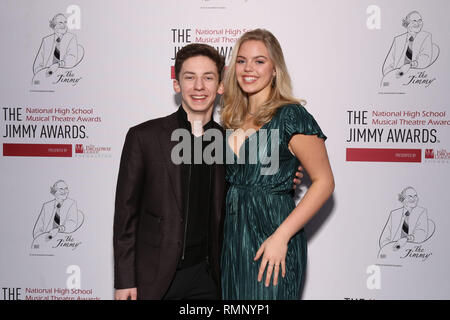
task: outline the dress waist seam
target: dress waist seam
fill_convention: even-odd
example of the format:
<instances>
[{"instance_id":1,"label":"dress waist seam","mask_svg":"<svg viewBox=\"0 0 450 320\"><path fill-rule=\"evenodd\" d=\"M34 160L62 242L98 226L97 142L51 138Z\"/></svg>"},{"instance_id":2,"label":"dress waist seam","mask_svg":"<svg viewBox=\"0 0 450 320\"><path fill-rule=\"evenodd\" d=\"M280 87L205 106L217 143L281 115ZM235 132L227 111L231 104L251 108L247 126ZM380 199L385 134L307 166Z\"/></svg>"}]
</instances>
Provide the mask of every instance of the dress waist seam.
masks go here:
<instances>
[{"instance_id":1,"label":"dress waist seam","mask_svg":"<svg viewBox=\"0 0 450 320\"><path fill-rule=\"evenodd\" d=\"M264 192L265 194L278 195L289 195L290 190L271 190L268 188L263 187L255 185L245 185L235 184L231 184L230 187L231 188L241 189L252 192Z\"/></svg>"}]
</instances>

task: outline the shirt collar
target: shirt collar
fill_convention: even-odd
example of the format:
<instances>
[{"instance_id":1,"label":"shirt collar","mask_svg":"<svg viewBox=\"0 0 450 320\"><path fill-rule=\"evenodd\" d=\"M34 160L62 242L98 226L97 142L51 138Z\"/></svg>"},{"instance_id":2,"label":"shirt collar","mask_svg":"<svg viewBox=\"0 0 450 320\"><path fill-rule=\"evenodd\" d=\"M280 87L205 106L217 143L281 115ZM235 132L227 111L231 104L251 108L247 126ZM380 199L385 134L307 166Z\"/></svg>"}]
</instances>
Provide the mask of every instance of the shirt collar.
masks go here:
<instances>
[{"instance_id":1,"label":"shirt collar","mask_svg":"<svg viewBox=\"0 0 450 320\"><path fill-rule=\"evenodd\" d=\"M188 120L187 114L181 105L180 106L177 112L179 122L180 126L184 128L189 130L190 132L192 131L192 127L190 122ZM213 127L213 120L211 116L211 119L203 126L203 130L205 131Z\"/></svg>"}]
</instances>

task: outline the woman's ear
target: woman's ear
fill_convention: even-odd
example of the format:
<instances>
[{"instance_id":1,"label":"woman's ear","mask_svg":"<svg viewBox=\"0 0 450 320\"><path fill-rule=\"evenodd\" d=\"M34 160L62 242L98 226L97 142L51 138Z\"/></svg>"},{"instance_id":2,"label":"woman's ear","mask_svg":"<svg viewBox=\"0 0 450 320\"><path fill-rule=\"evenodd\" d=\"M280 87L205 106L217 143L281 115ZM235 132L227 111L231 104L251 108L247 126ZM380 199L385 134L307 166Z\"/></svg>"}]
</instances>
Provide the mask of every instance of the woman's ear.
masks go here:
<instances>
[{"instance_id":1,"label":"woman's ear","mask_svg":"<svg viewBox=\"0 0 450 320\"><path fill-rule=\"evenodd\" d=\"M219 94L223 94L224 92L224 85L222 80L219 84L219 86L217 90L218 95Z\"/></svg>"}]
</instances>

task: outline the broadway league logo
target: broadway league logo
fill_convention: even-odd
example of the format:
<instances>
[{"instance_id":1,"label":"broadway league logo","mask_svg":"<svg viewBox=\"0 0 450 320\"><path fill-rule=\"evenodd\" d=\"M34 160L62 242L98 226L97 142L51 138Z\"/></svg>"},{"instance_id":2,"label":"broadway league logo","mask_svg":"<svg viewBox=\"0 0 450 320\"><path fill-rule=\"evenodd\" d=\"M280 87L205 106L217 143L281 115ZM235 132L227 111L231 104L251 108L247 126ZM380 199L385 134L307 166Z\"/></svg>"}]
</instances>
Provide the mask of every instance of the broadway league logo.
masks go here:
<instances>
[{"instance_id":1,"label":"broadway league logo","mask_svg":"<svg viewBox=\"0 0 450 320\"><path fill-rule=\"evenodd\" d=\"M68 197L69 191L67 184L63 180L59 180L50 188L50 192L54 197L54 199L43 204L40 213L33 230L33 242L31 248L34 250L40 250L47 251L56 248L61 247L72 248L73 251L82 243L75 241L72 234L81 227L84 221L84 215L82 211L78 210L76 201Z\"/></svg>"},{"instance_id":2,"label":"broadway league logo","mask_svg":"<svg viewBox=\"0 0 450 320\"><path fill-rule=\"evenodd\" d=\"M110 158L111 156L111 147L107 146L99 146L91 144L87 145L80 144L76 144L75 147L75 156L79 157L106 158Z\"/></svg>"},{"instance_id":3,"label":"broadway league logo","mask_svg":"<svg viewBox=\"0 0 450 320\"><path fill-rule=\"evenodd\" d=\"M423 244L431 238L435 231L435 224L428 216L427 209L417 205L419 200L416 190L412 187L407 187L401 191L398 197L399 201L402 203L402 207L392 210L380 237L379 242L380 249L378 254L378 258L383 259L387 259L393 262L399 262L399 259L409 258L424 261L433 253L423 248Z\"/></svg>"},{"instance_id":4,"label":"broadway league logo","mask_svg":"<svg viewBox=\"0 0 450 320\"><path fill-rule=\"evenodd\" d=\"M84 152L83 144L76 144L75 147L75 153L78 154L83 154Z\"/></svg>"},{"instance_id":5,"label":"broadway league logo","mask_svg":"<svg viewBox=\"0 0 450 320\"><path fill-rule=\"evenodd\" d=\"M435 158L434 149L426 149L425 152L425 159L433 159Z\"/></svg>"},{"instance_id":6,"label":"broadway league logo","mask_svg":"<svg viewBox=\"0 0 450 320\"><path fill-rule=\"evenodd\" d=\"M381 86L386 87L396 84L401 84L404 86L412 85L429 87L436 78L429 77L425 70L433 64L438 58L440 51L439 46L433 42L431 33L423 30L423 22L421 14L417 11L411 11L402 21L402 25L406 30L406 32L395 37L394 38L383 65L382 70L383 77L381 82Z\"/></svg>"},{"instance_id":7,"label":"broadway league logo","mask_svg":"<svg viewBox=\"0 0 450 320\"><path fill-rule=\"evenodd\" d=\"M447 165L450 161L450 152L445 149L425 149L425 162L428 163L447 163Z\"/></svg>"},{"instance_id":8,"label":"broadway league logo","mask_svg":"<svg viewBox=\"0 0 450 320\"><path fill-rule=\"evenodd\" d=\"M61 13L57 13L51 20L49 25L53 32L43 38L33 64L33 74L32 85L48 87L57 84L69 84L73 86L77 84L81 78L76 76L74 69L82 60L84 56L84 48L78 44L77 38L75 34L68 31L67 20L66 16Z\"/></svg>"}]
</instances>

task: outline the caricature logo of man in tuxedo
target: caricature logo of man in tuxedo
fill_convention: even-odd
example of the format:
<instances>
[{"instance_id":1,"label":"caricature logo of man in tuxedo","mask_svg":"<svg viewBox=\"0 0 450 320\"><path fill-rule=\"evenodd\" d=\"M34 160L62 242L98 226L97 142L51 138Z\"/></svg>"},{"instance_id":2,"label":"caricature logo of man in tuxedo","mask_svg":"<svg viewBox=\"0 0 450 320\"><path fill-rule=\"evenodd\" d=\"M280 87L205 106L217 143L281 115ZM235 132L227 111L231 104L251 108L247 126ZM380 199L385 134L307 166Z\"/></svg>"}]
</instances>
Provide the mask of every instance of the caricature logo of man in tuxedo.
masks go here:
<instances>
[{"instance_id":1,"label":"caricature logo of man in tuxedo","mask_svg":"<svg viewBox=\"0 0 450 320\"><path fill-rule=\"evenodd\" d=\"M432 65L436 60L439 54L440 48L432 41L432 34L423 30L423 22L421 14L417 11L410 11L402 21L402 26L406 28L406 32L395 37L386 57L382 68L383 76L387 76L389 73L394 72L396 78L401 78L411 70L409 69L425 69Z\"/></svg>"},{"instance_id":2,"label":"caricature logo of man in tuxedo","mask_svg":"<svg viewBox=\"0 0 450 320\"><path fill-rule=\"evenodd\" d=\"M409 186L402 190L398 198L403 205L402 207L391 211L390 215L381 235L379 241L380 249L391 243L393 250L398 250L403 247L406 243L412 243L419 244L424 242L430 238L433 235L435 227L434 222L428 218L427 209L419 206L418 205L419 198L417 192L413 187Z\"/></svg>"},{"instance_id":3,"label":"caricature logo of man in tuxedo","mask_svg":"<svg viewBox=\"0 0 450 320\"><path fill-rule=\"evenodd\" d=\"M50 189L50 192L56 199L44 203L34 227L33 232L34 243L32 247L36 249L40 247L36 240L46 241L50 241L55 238L58 234L69 234L75 232L82 224L84 219L82 212L78 210L76 201L68 197L69 193L68 187L64 180L57 180Z\"/></svg>"},{"instance_id":4,"label":"caricature logo of man in tuxedo","mask_svg":"<svg viewBox=\"0 0 450 320\"><path fill-rule=\"evenodd\" d=\"M53 32L53 33L43 38L40 47L33 64L33 71L34 75L33 80L33 84L38 85L45 79L55 75L58 69L69 69L73 68L80 63L84 55L84 51L83 47L79 45L75 34L68 31L67 20L66 16L62 13L58 13L50 20L49 25Z\"/></svg>"}]
</instances>

